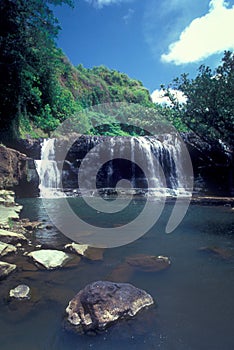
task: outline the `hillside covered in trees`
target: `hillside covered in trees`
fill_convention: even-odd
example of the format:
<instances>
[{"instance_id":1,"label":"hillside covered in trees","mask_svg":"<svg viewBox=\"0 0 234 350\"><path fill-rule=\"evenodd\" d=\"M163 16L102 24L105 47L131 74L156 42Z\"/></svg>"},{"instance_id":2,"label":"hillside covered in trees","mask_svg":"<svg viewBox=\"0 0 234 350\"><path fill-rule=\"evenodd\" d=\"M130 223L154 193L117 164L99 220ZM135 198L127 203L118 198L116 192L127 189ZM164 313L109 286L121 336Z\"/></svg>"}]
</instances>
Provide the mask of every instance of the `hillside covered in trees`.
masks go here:
<instances>
[{"instance_id":1,"label":"hillside covered in trees","mask_svg":"<svg viewBox=\"0 0 234 350\"><path fill-rule=\"evenodd\" d=\"M66 119L76 115L76 131L82 133L86 129L86 124L93 124L86 118L82 119L81 111L90 106L112 102L123 102L132 103L151 108L151 113L135 114L131 122L137 121L137 125L152 128L160 120L165 119L172 123L179 131L192 131L210 144L216 143L220 140L227 144L231 151L233 150L234 130L234 57L233 52L225 52L221 63L214 71L203 65L199 68L197 77L191 79L186 73L174 80L169 89L164 87L165 92L171 99L171 105L164 106L153 104L149 92L140 81L129 78L126 74L102 66L88 69L81 64L75 67L71 64L66 56L57 46L55 41L60 29L59 24L53 13L51 5L55 6L63 4L73 6L73 0L0 0L0 141L31 137L47 137ZM170 92L174 89L182 91L187 99L185 103L180 104ZM116 135L122 135L127 133L114 125L111 132ZM110 121L115 122L112 115ZM92 116L98 120L98 115ZM103 129L104 134L109 134Z\"/></svg>"},{"instance_id":2,"label":"hillside covered in trees","mask_svg":"<svg viewBox=\"0 0 234 350\"><path fill-rule=\"evenodd\" d=\"M0 34L0 117L1 139L33 136L31 137L47 136L65 119L84 108L104 102L123 101L139 103L145 106L152 106L151 99L148 91L139 81L131 79L125 74L107 68L103 66L86 69L81 65L74 67L60 49L56 47L55 40L60 28L57 20L54 16L50 6L65 3L72 6L72 0L51 0L47 1L29 0L0 0L0 19L1 23Z\"/></svg>"}]
</instances>

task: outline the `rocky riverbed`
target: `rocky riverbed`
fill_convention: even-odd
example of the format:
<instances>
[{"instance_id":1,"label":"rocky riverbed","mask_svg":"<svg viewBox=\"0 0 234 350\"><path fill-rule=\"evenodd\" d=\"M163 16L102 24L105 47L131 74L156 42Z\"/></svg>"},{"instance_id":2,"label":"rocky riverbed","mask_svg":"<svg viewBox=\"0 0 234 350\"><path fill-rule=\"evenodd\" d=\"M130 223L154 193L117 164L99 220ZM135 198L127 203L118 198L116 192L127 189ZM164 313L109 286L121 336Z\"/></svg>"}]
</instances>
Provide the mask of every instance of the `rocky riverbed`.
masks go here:
<instances>
[{"instance_id":1,"label":"rocky riverbed","mask_svg":"<svg viewBox=\"0 0 234 350\"><path fill-rule=\"evenodd\" d=\"M202 348L203 340L196 337L208 326L211 334L207 348L214 348L216 343L221 349L221 340L217 335L222 323L222 342L225 348L231 348L229 339L232 320L229 307L232 303L233 289L233 269L234 255L232 234L234 212L229 202L227 206L208 206L194 205L189 208L188 214L175 233L168 235L163 232L165 222L175 203L167 203L161 224L140 239L126 246L110 249L97 249L71 241L58 233L48 220L40 198L19 200L21 206L16 205L17 210L23 206L22 212L18 212L18 217L5 222L2 227L0 261L5 264L4 271L10 274L2 276L0 292L0 308L1 344L7 344L4 349L9 350L17 348L16 343L26 350L33 348L35 341L42 348L61 350L65 348L76 348L115 349L137 347L145 350L156 347L173 348L179 347L178 333L182 338L187 348ZM154 304L144 307L133 317L121 306L134 305L135 288L144 291L152 297ZM85 319L92 322L88 325L74 325L68 320L73 312L82 318L82 309L88 310ZM122 283L130 285L126 298L126 303L121 304L115 295ZM102 292L112 295L112 304L107 299L101 300ZM115 305L121 315L120 319L115 319ZM9 339L12 329L18 336L14 339ZM77 305L67 313L68 305ZM108 311L106 323L102 317ZM119 296L125 296L124 288ZM58 199L53 202L56 208ZM14 209L11 192L11 204ZM81 336L79 331L87 333ZM109 291L109 284L114 288ZM29 336L24 335L27 329ZM10 202L5 206L10 208ZM89 336L98 333L96 337ZM216 304L216 309L211 308Z\"/></svg>"},{"instance_id":2,"label":"rocky riverbed","mask_svg":"<svg viewBox=\"0 0 234 350\"><path fill-rule=\"evenodd\" d=\"M46 270L51 271L64 268L72 268L78 265L83 261L98 263L104 260L105 249L95 248L69 241L62 246L54 246L44 245L39 241L35 240L34 233L41 229L50 231L52 227L48 222L31 221L25 218L21 220L20 213L23 208L14 201L14 191L0 190L0 197L0 246L0 283L7 283L7 279L11 274L18 273L17 281L20 281L20 275L23 281L29 272L30 279L35 279L40 272ZM85 287L84 291L79 291L75 304L77 309L73 310L74 300L72 299L67 309L68 317L68 321L71 325L74 318L73 312L81 314L81 308L84 316L84 309L87 307L82 303L90 303L90 298L94 298L94 294L99 296L91 307L90 311L98 309L91 324L82 321L80 326L83 331L92 330L96 331L103 329L121 319L131 317L138 313L141 309L154 303L152 297L145 292L129 284L119 284L115 282L111 282L107 275L108 281L100 281ZM141 255L129 257L120 267L113 268L113 281L119 272L126 282L130 276L125 273L121 272L121 266L128 271L130 267L132 273L135 269L150 271L162 270L170 265L170 260L166 257ZM23 283L9 289L7 297L11 306L18 302L28 302L29 307L34 305L39 296L35 296L35 291L31 291L31 286ZM78 298L82 304L78 306ZM113 296L109 295L112 290ZM83 301L85 296L86 302Z\"/></svg>"}]
</instances>

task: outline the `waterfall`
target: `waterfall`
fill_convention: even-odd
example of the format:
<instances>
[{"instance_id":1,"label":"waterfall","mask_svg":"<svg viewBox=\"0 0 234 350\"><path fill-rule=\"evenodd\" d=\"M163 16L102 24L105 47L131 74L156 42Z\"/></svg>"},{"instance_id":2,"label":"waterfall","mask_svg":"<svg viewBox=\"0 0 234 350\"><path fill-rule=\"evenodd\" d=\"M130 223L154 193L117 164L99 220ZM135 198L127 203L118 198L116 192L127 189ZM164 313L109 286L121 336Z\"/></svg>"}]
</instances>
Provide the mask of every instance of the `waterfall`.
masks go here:
<instances>
[{"instance_id":1,"label":"waterfall","mask_svg":"<svg viewBox=\"0 0 234 350\"><path fill-rule=\"evenodd\" d=\"M36 167L39 177L40 183L39 185L40 195L44 197L53 197L58 194L57 190L60 184L60 174L57 163L55 159L55 139L44 139L41 146L41 160L35 160Z\"/></svg>"},{"instance_id":2,"label":"waterfall","mask_svg":"<svg viewBox=\"0 0 234 350\"><path fill-rule=\"evenodd\" d=\"M59 156L59 151L55 153L55 145L60 149L66 148L64 140L47 139L43 140L41 147L41 159L35 161L40 180L40 194L44 197L51 197L65 195L61 191L61 178L66 193L79 193L78 181L80 164L82 164L83 158L88 156L92 151L93 157L86 159L84 170L84 182L83 187L92 192L96 190L95 186L100 189L105 188L115 188L117 183L124 178L130 181L132 187L136 189L142 189L149 194L171 195L186 194L185 173L182 156L182 142L179 138L172 134L164 134L159 138L151 136L131 137L121 137L83 136L74 143L67 154L65 161L62 159L57 159ZM95 178L91 178L92 169L100 169ZM102 159L109 159L109 161L101 165ZM62 172L60 169L63 163Z\"/></svg>"}]
</instances>

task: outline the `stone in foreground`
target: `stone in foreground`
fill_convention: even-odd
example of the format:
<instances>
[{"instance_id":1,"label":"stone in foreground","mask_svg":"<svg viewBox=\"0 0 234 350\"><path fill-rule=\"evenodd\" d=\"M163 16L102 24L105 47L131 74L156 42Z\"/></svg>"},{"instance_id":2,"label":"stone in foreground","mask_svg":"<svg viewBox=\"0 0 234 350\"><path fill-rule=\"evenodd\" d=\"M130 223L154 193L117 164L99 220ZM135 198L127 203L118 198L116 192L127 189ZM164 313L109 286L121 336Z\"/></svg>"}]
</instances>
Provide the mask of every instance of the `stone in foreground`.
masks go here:
<instances>
[{"instance_id":1,"label":"stone in foreground","mask_svg":"<svg viewBox=\"0 0 234 350\"><path fill-rule=\"evenodd\" d=\"M0 279L2 279L6 277L12 272L16 269L17 266L14 264L7 263L5 262L1 262L0 260Z\"/></svg>"},{"instance_id":2,"label":"stone in foreground","mask_svg":"<svg viewBox=\"0 0 234 350\"><path fill-rule=\"evenodd\" d=\"M70 255L58 250L44 249L35 251L32 252L27 254L28 256L33 258L33 260L42 265L47 269L53 269L61 267L65 265L65 263L71 259Z\"/></svg>"},{"instance_id":3,"label":"stone in foreground","mask_svg":"<svg viewBox=\"0 0 234 350\"><path fill-rule=\"evenodd\" d=\"M4 256L17 251L17 248L12 245L5 243L0 241L0 256Z\"/></svg>"},{"instance_id":4,"label":"stone in foreground","mask_svg":"<svg viewBox=\"0 0 234 350\"><path fill-rule=\"evenodd\" d=\"M97 281L88 285L82 290L70 301L66 311L68 315L68 320L70 324L74 326L77 331L82 333L91 330L96 331L103 330L117 320L124 318L132 317L138 313L142 309L153 304L154 302L152 297L145 291L137 288L130 284L124 283L116 283L105 281Z\"/></svg>"},{"instance_id":5,"label":"stone in foreground","mask_svg":"<svg viewBox=\"0 0 234 350\"><path fill-rule=\"evenodd\" d=\"M103 255L104 249L100 248L94 248L87 245L80 244L73 242L71 244L67 244L64 248L76 253L88 259L93 260L103 260Z\"/></svg>"},{"instance_id":6,"label":"stone in foreground","mask_svg":"<svg viewBox=\"0 0 234 350\"><path fill-rule=\"evenodd\" d=\"M22 284L20 285L19 285L15 288L11 290L10 289L9 295L11 298L22 299L30 299L30 288L26 285Z\"/></svg>"},{"instance_id":7,"label":"stone in foreground","mask_svg":"<svg viewBox=\"0 0 234 350\"><path fill-rule=\"evenodd\" d=\"M27 239L23 234L10 231L2 229L0 229L0 238L2 242L9 243L14 243L23 242L27 241Z\"/></svg>"}]
</instances>

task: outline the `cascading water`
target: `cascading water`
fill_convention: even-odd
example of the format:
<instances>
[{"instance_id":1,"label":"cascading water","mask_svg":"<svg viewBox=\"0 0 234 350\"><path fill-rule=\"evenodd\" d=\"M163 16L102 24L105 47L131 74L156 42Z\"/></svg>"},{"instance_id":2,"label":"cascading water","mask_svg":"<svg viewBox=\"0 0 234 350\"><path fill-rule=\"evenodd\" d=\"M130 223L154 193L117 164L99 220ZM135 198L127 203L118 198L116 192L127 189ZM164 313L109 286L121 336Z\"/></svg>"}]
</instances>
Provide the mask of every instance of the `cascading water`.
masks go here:
<instances>
[{"instance_id":1,"label":"cascading water","mask_svg":"<svg viewBox=\"0 0 234 350\"><path fill-rule=\"evenodd\" d=\"M38 174L39 175L40 183L39 185L40 195L44 197L52 197L56 195L57 190L60 186L60 174L57 163L55 159L55 139L44 139L41 146L41 160L35 160L35 163Z\"/></svg>"},{"instance_id":2,"label":"cascading water","mask_svg":"<svg viewBox=\"0 0 234 350\"><path fill-rule=\"evenodd\" d=\"M55 159L55 139L48 139L43 141L41 149L41 160L35 161L40 180L40 185L39 187L41 196L48 197L62 195L61 191L57 190L61 187L60 179L62 179L64 190L75 194L78 187L79 168L84 156L92 150L93 156L91 161L86 161L83 176L85 180L84 184L84 188L96 190L92 184L96 184L97 188L115 188L117 183L124 178L130 181L133 188L144 189L150 189L151 193L166 195L185 194L184 175L183 160L181 156L181 141L173 135L165 134L159 138L150 136L143 137L99 137L85 136L75 142L69 151L64 164L62 158L59 163ZM97 174L97 179L91 179L91 175L93 168L100 169ZM58 164L63 164L62 172L58 168ZM102 164L103 158L108 159L107 163ZM60 148L64 147L63 142L65 141L60 141ZM142 168L136 164L140 161ZM60 153L56 151L56 159ZM105 154L104 158L101 152ZM145 170L148 176L145 175Z\"/></svg>"}]
</instances>

